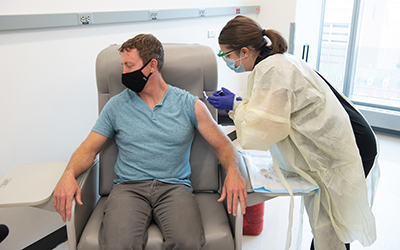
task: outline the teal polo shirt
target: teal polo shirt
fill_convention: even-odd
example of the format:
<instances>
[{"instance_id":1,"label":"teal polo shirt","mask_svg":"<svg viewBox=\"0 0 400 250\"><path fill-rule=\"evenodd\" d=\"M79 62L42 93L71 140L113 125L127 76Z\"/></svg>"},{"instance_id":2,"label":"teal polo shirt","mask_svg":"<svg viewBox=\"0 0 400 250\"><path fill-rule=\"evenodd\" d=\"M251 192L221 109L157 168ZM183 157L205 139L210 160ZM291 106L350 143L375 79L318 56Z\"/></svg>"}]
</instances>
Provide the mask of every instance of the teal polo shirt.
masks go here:
<instances>
[{"instance_id":1,"label":"teal polo shirt","mask_svg":"<svg viewBox=\"0 0 400 250\"><path fill-rule=\"evenodd\" d=\"M128 181L150 180L155 179L166 183L191 185L189 179L191 172L189 161L191 146L197 126L197 119L195 115L195 103L197 98L186 91L169 85L163 100L152 109L133 91L127 89L110 99L105 105L92 130L108 138L114 137L119 150L117 160L114 168L115 174L114 185Z\"/></svg>"}]
</instances>

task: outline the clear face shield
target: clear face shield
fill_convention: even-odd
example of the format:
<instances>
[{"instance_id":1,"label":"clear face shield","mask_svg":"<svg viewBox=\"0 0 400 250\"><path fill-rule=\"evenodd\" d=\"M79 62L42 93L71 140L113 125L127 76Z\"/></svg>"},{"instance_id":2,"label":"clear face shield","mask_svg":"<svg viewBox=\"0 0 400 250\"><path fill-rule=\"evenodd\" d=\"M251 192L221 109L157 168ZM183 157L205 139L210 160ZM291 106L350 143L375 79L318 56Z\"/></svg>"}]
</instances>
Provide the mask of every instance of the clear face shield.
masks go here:
<instances>
[{"instance_id":1,"label":"clear face shield","mask_svg":"<svg viewBox=\"0 0 400 250\"><path fill-rule=\"evenodd\" d=\"M232 59L228 57L227 56L227 55L239 49L234 49L225 53L224 53L220 50L218 54L217 55L218 57L222 57L226 64L229 68L237 73L241 73L246 71L242 63L241 64L242 57L239 57L241 58L234 60L236 59ZM236 60L237 61L240 60L240 64L237 68L235 65Z\"/></svg>"}]
</instances>

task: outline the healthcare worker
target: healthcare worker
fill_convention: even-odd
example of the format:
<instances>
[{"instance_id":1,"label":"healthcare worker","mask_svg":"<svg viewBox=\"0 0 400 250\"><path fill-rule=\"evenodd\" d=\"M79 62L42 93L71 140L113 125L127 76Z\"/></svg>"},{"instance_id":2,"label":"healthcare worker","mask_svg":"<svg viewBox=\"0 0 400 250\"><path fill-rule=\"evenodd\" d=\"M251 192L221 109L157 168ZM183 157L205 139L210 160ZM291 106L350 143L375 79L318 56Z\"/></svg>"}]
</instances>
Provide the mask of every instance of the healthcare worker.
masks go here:
<instances>
[{"instance_id":1,"label":"healthcare worker","mask_svg":"<svg viewBox=\"0 0 400 250\"><path fill-rule=\"evenodd\" d=\"M237 96L225 88L215 93L207 99L215 108L226 111L235 123L238 139L243 149L270 150L275 165L282 169L295 172L319 187L319 191L315 195L304 197L306 207L314 237L314 242L312 248L326 250L349 249L345 244L357 240L364 246L369 246L376 240L376 231L375 220L369 205L362 160L348 114L323 78L303 61L287 53L287 41L275 30L263 30L260 25L250 18L239 15L228 22L219 35L220 52L218 56L223 58L229 68L238 73L251 70L247 84L247 96ZM375 161L376 149L371 160Z\"/></svg>"}]
</instances>

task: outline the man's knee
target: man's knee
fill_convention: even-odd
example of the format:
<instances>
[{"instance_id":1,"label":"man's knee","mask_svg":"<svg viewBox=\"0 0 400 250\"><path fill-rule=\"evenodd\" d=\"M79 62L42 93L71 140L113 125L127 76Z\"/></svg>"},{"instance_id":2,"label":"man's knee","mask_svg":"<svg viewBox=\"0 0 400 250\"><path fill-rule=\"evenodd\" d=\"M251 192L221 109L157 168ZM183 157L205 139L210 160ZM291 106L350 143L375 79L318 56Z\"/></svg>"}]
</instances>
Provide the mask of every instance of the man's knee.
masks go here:
<instances>
[{"instance_id":1,"label":"man's knee","mask_svg":"<svg viewBox=\"0 0 400 250\"><path fill-rule=\"evenodd\" d=\"M176 246L177 247L173 249L182 250L186 249L201 250L203 248L204 242L199 242L201 241L195 242L190 242L186 240L185 242L177 242Z\"/></svg>"},{"instance_id":2,"label":"man's knee","mask_svg":"<svg viewBox=\"0 0 400 250\"><path fill-rule=\"evenodd\" d=\"M124 250L128 249L137 250L141 250L145 249L145 243L148 241L144 242L143 238L139 237L130 237L126 235L119 237L101 237L100 240L101 249L104 250L111 250L109 249L118 250Z\"/></svg>"},{"instance_id":3,"label":"man's knee","mask_svg":"<svg viewBox=\"0 0 400 250\"><path fill-rule=\"evenodd\" d=\"M205 244L205 240L203 235L199 235L198 237L190 238L192 239L185 237L181 237L173 239L170 242L166 241L165 244L164 250L184 250L188 249L193 250L201 250Z\"/></svg>"}]
</instances>

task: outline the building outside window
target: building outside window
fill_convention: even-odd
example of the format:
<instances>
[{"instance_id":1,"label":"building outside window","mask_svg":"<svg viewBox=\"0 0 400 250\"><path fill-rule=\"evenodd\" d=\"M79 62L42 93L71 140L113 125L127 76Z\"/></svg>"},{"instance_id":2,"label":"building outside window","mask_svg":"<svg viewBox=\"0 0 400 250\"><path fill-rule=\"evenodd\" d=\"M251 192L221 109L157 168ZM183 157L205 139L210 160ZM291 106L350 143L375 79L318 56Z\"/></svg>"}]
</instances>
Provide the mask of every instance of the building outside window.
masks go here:
<instances>
[{"instance_id":1,"label":"building outside window","mask_svg":"<svg viewBox=\"0 0 400 250\"><path fill-rule=\"evenodd\" d=\"M381 108L388 110L400 111L400 14L400 0L326 0L325 5L318 70L339 90L340 90L356 104L366 106Z\"/></svg>"}]
</instances>

